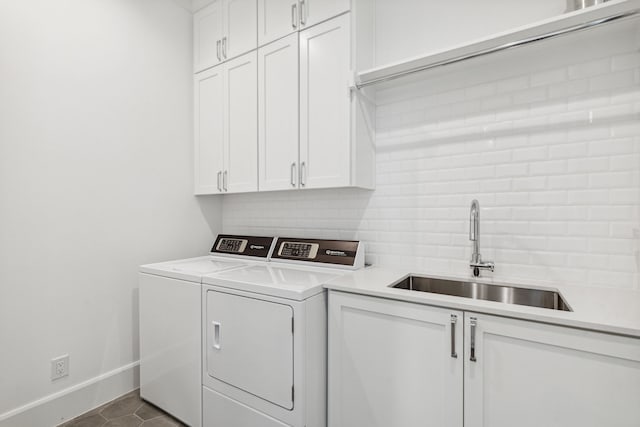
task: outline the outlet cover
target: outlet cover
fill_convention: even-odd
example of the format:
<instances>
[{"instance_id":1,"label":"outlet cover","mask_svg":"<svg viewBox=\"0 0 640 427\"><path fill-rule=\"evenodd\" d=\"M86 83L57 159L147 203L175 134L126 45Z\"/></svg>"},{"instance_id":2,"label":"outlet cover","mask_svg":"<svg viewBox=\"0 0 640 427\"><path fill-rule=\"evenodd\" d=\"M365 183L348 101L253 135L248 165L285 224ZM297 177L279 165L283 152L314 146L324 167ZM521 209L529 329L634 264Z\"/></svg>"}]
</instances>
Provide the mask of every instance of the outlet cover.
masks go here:
<instances>
[{"instance_id":1,"label":"outlet cover","mask_svg":"<svg viewBox=\"0 0 640 427\"><path fill-rule=\"evenodd\" d=\"M69 355L67 354L51 359L51 380L55 380L69 375Z\"/></svg>"}]
</instances>

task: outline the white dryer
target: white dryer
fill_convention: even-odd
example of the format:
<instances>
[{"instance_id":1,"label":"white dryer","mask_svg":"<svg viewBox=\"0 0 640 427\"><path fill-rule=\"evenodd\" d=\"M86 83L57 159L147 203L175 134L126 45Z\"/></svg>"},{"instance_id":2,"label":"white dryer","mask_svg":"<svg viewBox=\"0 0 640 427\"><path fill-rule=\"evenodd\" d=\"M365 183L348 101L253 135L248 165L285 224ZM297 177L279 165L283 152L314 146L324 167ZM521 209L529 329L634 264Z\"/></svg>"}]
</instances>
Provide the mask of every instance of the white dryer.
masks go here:
<instances>
[{"instance_id":1,"label":"white dryer","mask_svg":"<svg viewBox=\"0 0 640 427\"><path fill-rule=\"evenodd\" d=\"M289 239L278 238L269 265L256 265L203 276L203 318L203 427L326 427L326 294L322 284L364 266L364 249L358 241L341 241Z\"/></svg>"},{"instance_id":2,"label":"white dryer","mask_svg":"<svg viewBox=\"0 0 640 427\"><path fill-rule=\"evenodd\" d=\"M140 266L139 272L140 385L140 396L192 427L201 427L201 389L201 327L202 323L201 308L201 284L203 275L236 269L252 265L265 264L269 257L275 238L263 237L218 235L209 255L200 257Z\"/></svg>"}]
</instances>

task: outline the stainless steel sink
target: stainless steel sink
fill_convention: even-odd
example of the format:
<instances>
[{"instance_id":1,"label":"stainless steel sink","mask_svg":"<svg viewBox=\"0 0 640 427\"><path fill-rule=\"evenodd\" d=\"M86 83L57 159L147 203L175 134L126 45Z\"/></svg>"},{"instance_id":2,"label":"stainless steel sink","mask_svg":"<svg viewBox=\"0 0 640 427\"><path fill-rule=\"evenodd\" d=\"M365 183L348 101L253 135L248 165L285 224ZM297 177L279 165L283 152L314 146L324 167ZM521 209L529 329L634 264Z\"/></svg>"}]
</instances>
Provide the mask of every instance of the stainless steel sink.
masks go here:
<instances>
[{"instance_id":1,"label":"stainless steel sink","mask_svg":"<svg viewBox=\"0 0 640 427\"><path fill-rule=\"evenodd\" d=\"M469 298L544 308L565 311L573 311L559 293L555 291L510 286L458 281L419 276L410 276L400 282L390 286L394 288Z\"/></svg>"}]
</instances>

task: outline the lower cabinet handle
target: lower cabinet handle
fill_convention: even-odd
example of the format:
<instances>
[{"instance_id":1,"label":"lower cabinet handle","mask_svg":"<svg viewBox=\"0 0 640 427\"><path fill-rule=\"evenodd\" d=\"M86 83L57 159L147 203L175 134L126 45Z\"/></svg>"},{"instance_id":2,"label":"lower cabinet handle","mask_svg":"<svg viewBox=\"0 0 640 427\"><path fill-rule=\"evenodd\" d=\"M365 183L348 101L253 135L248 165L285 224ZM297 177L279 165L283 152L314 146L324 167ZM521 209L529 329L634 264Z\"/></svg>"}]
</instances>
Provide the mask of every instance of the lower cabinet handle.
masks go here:
<instances>
[{"instance_id":1,"label":"lower cabinet handle","mask_svg":"<svg viewBox=\"0 0 640 427\"><path fill-rule=\"evenodd\" d=\"M225 192L228 191L228 172L226 169L223 174L223 188Z\"/></svg>"},{"instance_id":2,"label":"lower cabinet handle","mask_svg":"<svg viewBox=\"0 0 640 427\"><path fill-rule=\"evenodd\" d=\"M478 318L472 317L470 319L470 361L472 362L476 362L477 360L475 356L476 344L476 336L475 338L476 333L477 319Z\"/></svg>"},{"instance_id":3,"label":"lower cabinet handle","mask_svg":"<svg viewBox=\"0 0 640 427\"><path fill-rule=\"evenodd\" d=\"M450 319L451 323L451 357L453 358L457 358L456 346L455 341L456 337L456 333L457 315L452 314Z\"/></svg>"},{"instance_id":4,"label":"lower cabinet handle","mask_svg":"<svg viewBox=\"0 0 640 427\"><path fill-rule=\"evenodd\" d=\"M293 29L297 29L298 24L297 21L297 5L295 2L291 7L291 22Z\"/></svg>"},{"instance_id":5,"label":"lower cabinet handle","mask_svg":"<svg viewBox=\"0 0 640 427\"><path fill-rule=\"evenodd\" d=\"M292 188L296 186L295 177L296 173L295 172L296 168L296 164L294 161L291 165L291 172L290 176Z\"/></svg>"},{"instance_id":6,"label":"lower cabinet handle","mask_svg":"<svg viewBox=\"0 0 640 427\"><path fill-rule=\"evenodd\" d=\"M306 187L306 162L302 162L300 168L300 185L304 187L305 185Z\"/></svg>"},{"instance_id":7,"label":"lower cabinet handle","mask_svg":"<svg viewBox=\"0 0 640 427\"><path fill-rule=\"evenodd\" d=\"M217 350L221 350L221 323L216 321L212 321L213 328L212 341L212 347Z\"/></svg>"},{"instance_id":8,"label":"lower cabinet handle","mask_svg":"<svg viewBox=\"0 0 640 427\"><path fill-rule=\"evenodd\" d=\"M222 171L218 171L217 176L217 187L219 191L222 191L221 183L221 179Z\"/></svg>"},{"instance_id":9,"label":"lower cabinet handle","mask_svg":"<svg viewBox=\"0 0 640 427\"><path fill-rule=\"evenodd\" d=\"M216 44L217 58L219 62L221 59L221 40L217 40Z\"/></svg>"}]
</instances>

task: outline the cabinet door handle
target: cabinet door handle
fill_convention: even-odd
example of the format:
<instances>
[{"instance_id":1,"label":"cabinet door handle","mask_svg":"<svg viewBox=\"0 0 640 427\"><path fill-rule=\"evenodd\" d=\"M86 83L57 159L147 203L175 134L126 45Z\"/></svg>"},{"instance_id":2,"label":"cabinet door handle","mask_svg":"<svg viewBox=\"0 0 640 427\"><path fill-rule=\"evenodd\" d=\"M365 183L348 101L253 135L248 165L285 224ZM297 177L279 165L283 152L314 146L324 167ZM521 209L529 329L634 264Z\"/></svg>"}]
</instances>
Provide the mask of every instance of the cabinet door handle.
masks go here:
<instances>
[{"instance_id":1,"label":"cabinet door handle","mask_svg":"<svg viewBox=\"0 0 640 427\"><path fill-rule=\"evenodd\" d=\"M223 174L223 188L225 192L228 191L228 185L227 187L228 181L228 172L226 169Z\"/></svg>"},{"instance_id":2,"label":"cabinet door handle","mask_svg":"<svg viewBox=\"0 0 640 427\"><path fill-rule=\"evenodd\" d=\"M222 55L225 60L227 57L227 38L225 35L222 40Z\"/></svg>"},{"instance_id":3,"label":"cabinet door handle","mask_svg":"<svg viewBox=\"0 0 640 427\"><path fill-rule=\"evenodd\" d=\"M304 187L306 184L306 163L304 162L302 162L300 168L300 185Z\"/></svg>"},{"instance_id":4,"label":"cabinet door handle","mask_svg":"<svg viewBox=\"0 0 640 427\"><path fill-rule=\"evenodd\" d=\"M221 350L221 323L216 321L212 321L213 328L212 339L212 347L217 350Z\"/></svg>"},{"instance_id":5,"label":"cabinet door handle","mask_svg":"<svg viewBox=\"0 0 640 427\"><path fill-rule=\"evenodd\" d=\"M456 338L456 333L457 315L452 314L450 318L451 326L451 357L453 358L457 358L455 338Z\"/></svg>"},{"instance_id":6,"label":"cabinet door handle","mask_svg":"<svg viewBox=\"0 0 640 427\"><path fill-rule=\"evenodd\" d=\"M297 29L298 24L297 21L297 5L295 2L291 7L291 22L293 29Z\"/></svg>"},{"instance_id":7,"label":"cabinet door handle","mask_svg":"<svg viewBox=\"0 0 640 427\"><path fill-rule=\"evenodd\" d=\"M296 172L295 174L296 166L296 162L293 162L291 165L291 172L290 176L292 188L296 186L295 178Z\"/></svg>"},{"instance_id":8,"label":"cabinet door handle","mask_svg":"<svg viewBox=\"0 0 640 427\"><path fill-rule=\"evenodd\" d=\"M217 176L217 187L220 192L222 191L221 184L221 179L222 171L218 171Z\"/></svg>"},{"instance_id":9,"label":"cabinet door handle","mask_svg":"<svg viewBox=\"0 0 640 427\"><path fill-rule=\"evenodd\" d=\"M306 4L306 0L301 0L300 3L300 21L301 25L305 25L306 23L306 11L307 9Z\"/></svg>"},{"instance_id":10,"label":"cabinet door handle","mask_svg":"<svg viewBox=\"0 0 640 427\"><path fill-rule=\"evenodd\" d=\"M218 61L221 61L221 41L219 40L217 40L216 45L217 57Z\"/></svg>"},{"instance_id":11,"label":"cabinet door handle","mask_svg":"<svg viewBox=\"0 0 640 427\"><path fill-rule=\"evenodd\" d=\"M476 362L477 360L475 356L476 344L476 336L475 338L476 333L477 319L478 318L472 317L470 319L470 361L472 362Z\"/></svg>"}]
</instances>

